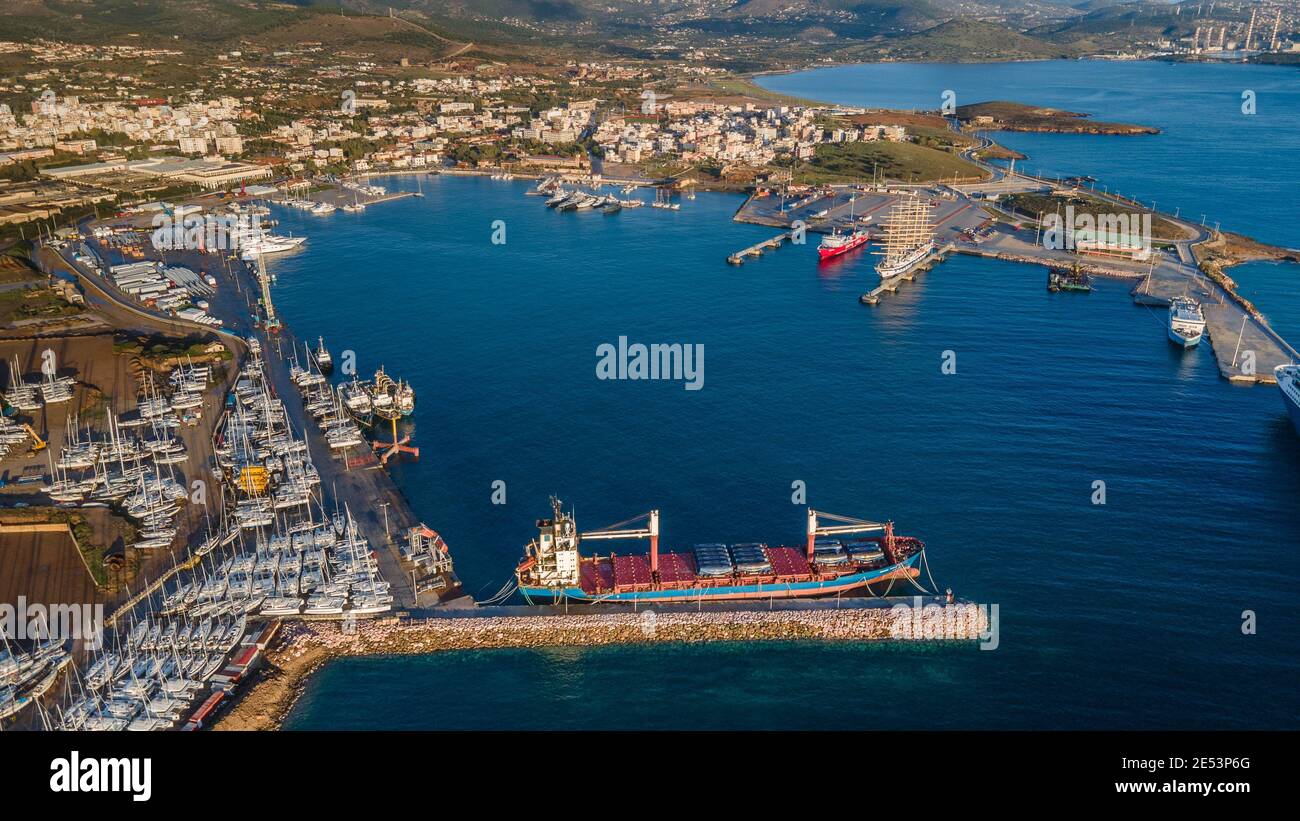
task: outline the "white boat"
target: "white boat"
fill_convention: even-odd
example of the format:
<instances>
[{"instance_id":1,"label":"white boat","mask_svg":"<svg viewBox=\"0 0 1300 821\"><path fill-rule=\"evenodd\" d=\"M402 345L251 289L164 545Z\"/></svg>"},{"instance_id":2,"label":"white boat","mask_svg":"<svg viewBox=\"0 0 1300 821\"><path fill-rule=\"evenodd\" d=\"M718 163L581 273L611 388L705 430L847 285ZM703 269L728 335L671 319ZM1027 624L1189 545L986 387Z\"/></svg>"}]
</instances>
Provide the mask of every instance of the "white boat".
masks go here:
<instances>
[{"instance_id":1,"label":"white boat","mask_svg":"<svg viewBox=\"0 0 1300 821\"><path fill-rule=\"evenodd\" d=\"M1275 367L1274 374L1279 388L1282 394L1283 401L1293 426L1300 435L1300 365L1288 364Z\"/></svg>"},{"instance_id":2,"label":"white boat","mask_svg":"<svg viewBox=\"0 0 1300 821\"><path fill-rule=\"evenodd\" d=\"M56 377L52 375L47 375L46 379L40 384L40 388L44 402L48 405L60 403L71 400L74 394L75 380L70 377Z\"/></svg>"},{"instance_id":3,"label":"white boat","mask_svg":"<svg viewBox=\"0 0 1300 821\"><path fill-rule=\"evenodd\" d=\"M302 612L303 615L319 616L324 615L342 615L346 600L343 596L321 595L314 595L308 599L307 603Z\"/></svg>"},{"instance_id":4,"label":"white boat","mask_svg":"<svg viewBox=\"0 0 1300 821\"><path fill-rule=\"evenodd\" d=\"M1199 344L1203 337L1206 325L1202 308L1199 303L1189 297L1181 296L1173 299L1170 305L1168 323L1168 336L1171 341L1183 348L1190 348Z\"/></svg>"},{"instance_id":5,"label":"white boat","mask_svg":"<svg viewBox=\"0 0 1300 821\"><path fill-rule=\"evenodd\" d=\"M265 598L261 606L260 613L265 616L288 616L299 615L303 609L303 599L294 597L277 596Z\"/></svg>"},{"instance_id":6,"label":"white boat","mask_svg":"<svg viewBox=\"0 0 1300 821\"><path fill-rule=\"evenodd\" d=\"M363 595L361 596L353 596L349 612L355 615L372 615L387 612L393 607L393 597L385 595Z\"/></svg>"}]
</instances>

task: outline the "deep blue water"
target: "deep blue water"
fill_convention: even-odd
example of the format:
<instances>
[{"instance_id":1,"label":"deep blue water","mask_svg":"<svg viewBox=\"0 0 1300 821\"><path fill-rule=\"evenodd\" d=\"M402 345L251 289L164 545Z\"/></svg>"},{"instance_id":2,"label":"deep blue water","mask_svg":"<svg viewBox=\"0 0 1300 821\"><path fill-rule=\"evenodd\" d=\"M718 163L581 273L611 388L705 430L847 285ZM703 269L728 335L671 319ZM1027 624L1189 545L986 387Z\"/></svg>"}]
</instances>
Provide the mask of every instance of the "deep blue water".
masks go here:
<instances>
[{"instance_id":1,"label":"deep blue water","mask_svg":"<svg viewBox=\"0 0 1300 821\"><path fill-rule=\"evenodd\" d=\"M1295 727L1300 708L1296 607L1300 447L1274 387L1237 388L1220 379L1208 349L1180 354L1167 345L1160 316L1130 302L1127 283L1104 282L1090 295L1046 294L1041 268L958 257L870 310L855 299L875 281L868 256L819 272L812 249L789 246L736 269L724 257L771 231L729 222L739 197L705 194L673 214L645 208L610 216L551 212L518 182L443 177L424 182L425 197L374 206L363 215L282 213L283 227L310 235L307 251L277 261L276 307L303 338L324 334L333 351L355 350L363 373L381 364L417 387L416 436L422 458L395 471L416 512L448 539L469 592L487 596L506 580L551 492L576 506L580 527L596 528L658 506L667 548L705 541L798 541L804 510L790 503L791 481L802 480L818 509L898 522L899 531L925 539L937 580L967 598L1001 605L1001 647L754 644L479 652L337 662L318 674L287 724L293 728L910 727ZM597 381L595 348L622 335L634 341L704 344L705 388L686 392L681 383ZM1291 269L1263 266L1250 284L1284 331L1300 325ZM1214 217L1241 227L1265 204L1259 197L1217 203ZM1021 91L1016 97L1123 118L1116 112ZM862 103L853 88L809 87L804 95ZM1111 177L1102 154L1068 169ZM1156 65L1149 86L1157 89L1184 68ZM1239 623L1247 608L1258 613L1259 633L1243 637ZM491 505L491 483L507 482L508 505ZM492 221L506 221L507 244L491 245ZM1095 480L1107 482L1107 505L1090 504ZM957 374L939 372L945 350L957 354ZM1042 70L1022 65L1019 84L1035 81ZM1164 125L1157 107L1139 120ZM407 177L383 184L414 189Z\"/></svg>"}]
</instances>

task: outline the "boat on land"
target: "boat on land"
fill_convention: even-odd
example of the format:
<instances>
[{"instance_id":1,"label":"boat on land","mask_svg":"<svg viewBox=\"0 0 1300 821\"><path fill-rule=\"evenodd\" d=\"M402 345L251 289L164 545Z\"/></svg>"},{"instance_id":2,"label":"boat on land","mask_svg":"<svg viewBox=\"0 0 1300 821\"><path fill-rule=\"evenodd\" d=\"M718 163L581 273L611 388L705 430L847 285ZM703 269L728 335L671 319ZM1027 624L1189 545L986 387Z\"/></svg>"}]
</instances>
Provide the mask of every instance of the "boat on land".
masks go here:
<instances>
[{"instance_id":1,"label":"boat on land","mask_svg":"<svg viewBox=\"0 0 1300 821\"><path fill-rule=\"evenodd\" d=\"M837 231L823 237L818 247L819 261L823 261L837 257L867 244L868 240L868 232L863 229L858 229L851 232L843 233Z\"/></svg>"},{"instance_id":2,"label":"boat on land","mask_svg":"<svg viewBox=\"0 0 1300 821\"><path fill-rule=\"evenodd\" d=\"M883 523L808 510L804 544L772 547L765 543L698 544L688 551L659 553L659 513L657 509L601 530L580 533L571 512L565 512L559 499L551 498L552 517L537 520L538 536L526 546L524 558L515 569L519 590L528 601L647 602L692 602L832 596L862 590L872 585L902 581L914 586L925 545L917 538L895 535L892 521ZM586 542L648 538L649 555L582 555ZM853 536L852 541L841 541L838 536Z\"/></svg>"},{"instance_id":3,"label":"boat on land","mask_svg":"<svg viewBox=\"0 0 1300 821\"><path fill-rule=\"evenodd\" d=\"M1181 296L1171 299L1168 322L1168 335L1171 341L1183 348L1190 348L1199 344L1203 337L1206 325L1201 305L1191 297Z\"/></svg>"},{"instance_id":4,"label":"boat on land","mask_svg":"<svg viewBox=\"0 0 1300 821\"><path fill-rule=\"evenodd\" d=\"M1274 370L1274 374L1290 419L1298 435L1300 435L1300 365L1292 364L1278 366Z\"/></svg>"}]
</instances>

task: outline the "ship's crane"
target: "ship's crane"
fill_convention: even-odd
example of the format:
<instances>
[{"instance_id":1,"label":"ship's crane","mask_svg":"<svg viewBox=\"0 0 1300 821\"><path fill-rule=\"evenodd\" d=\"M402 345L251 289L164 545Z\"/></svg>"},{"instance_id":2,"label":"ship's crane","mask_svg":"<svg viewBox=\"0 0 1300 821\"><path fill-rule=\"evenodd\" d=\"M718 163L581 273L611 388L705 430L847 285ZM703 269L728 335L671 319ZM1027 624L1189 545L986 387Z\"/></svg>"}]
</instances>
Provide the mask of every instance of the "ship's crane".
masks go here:
<instances>
[{"instance_id":1,"label":"ship's crane","mask_svg":"<svg viewBox=\"0 0 1300 821\"><path fill-rule=\"evenodd\" d=\"M650 538L650 560L652 573L658 574L658 566L659 511L657 509L596 531L587 532L579 534L581 540L609 540L635 538ZM644 520L648 523L645 528L624 529L624 526L636 523Z\"/></svg>"},{"instance_id":2,"label":"ship's crane","mask_svg":"<svg viewBox=\"0 0 1300 821\"><path fill-rule=\"evenodd\" d=\"M814 548L817 537L870 533L881 533L884 546L892 556L893 540L893 521L881 523L817 511L809 508L807 512L807 557L810 562L814 559ZM823 526L819 526L819 517L844 524Z\"/></svg>"}]
</instances>

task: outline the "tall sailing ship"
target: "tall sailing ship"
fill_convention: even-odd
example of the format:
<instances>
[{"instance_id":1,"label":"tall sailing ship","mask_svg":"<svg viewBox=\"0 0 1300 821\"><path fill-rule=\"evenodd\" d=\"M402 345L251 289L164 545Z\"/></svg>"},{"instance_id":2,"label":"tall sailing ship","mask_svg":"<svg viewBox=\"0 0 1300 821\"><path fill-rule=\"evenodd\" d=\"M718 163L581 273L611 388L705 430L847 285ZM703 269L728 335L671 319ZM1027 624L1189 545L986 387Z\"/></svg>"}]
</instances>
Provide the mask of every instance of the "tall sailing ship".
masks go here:
<instances>
[{"instance_id":1,"label":"tall sailing ship","mask_svg":"<svg viewBox=\"0 0 1300 821\"><path fill-rule=\"evenodd\" d=\"M536 521L539 534L525 549L525 557L515 569L519 590L528 601L649 602L691 602L831 596L861 590L873 584L902 582L910 587L918 576L925 545L917 538L895 535L892 522L881 523L808 510L804 544L771 547L765 543L701 544L679 552L659 553L659 512L655 510L600 530L580 533L572 513L565 512L559 500L552 497L552 517ZM648 538L649 555L583 555L581 548L587 542ZM838 536L855 536L844 542Z\"/></svg>"},{"instance_id":2,"label":"tall sailing ship","mask_svg":"<svg viewBox=\"0 0 1300 821\"><path fill-rule=\"evenodd\" d=\"M934 229L930 219L930 204L920 196L903 195L893 207L884 225L884 239L882 247L883 258L875 268L883 281L908 273L928 258L934 250Z\"/></svg>"}]
</instances>

